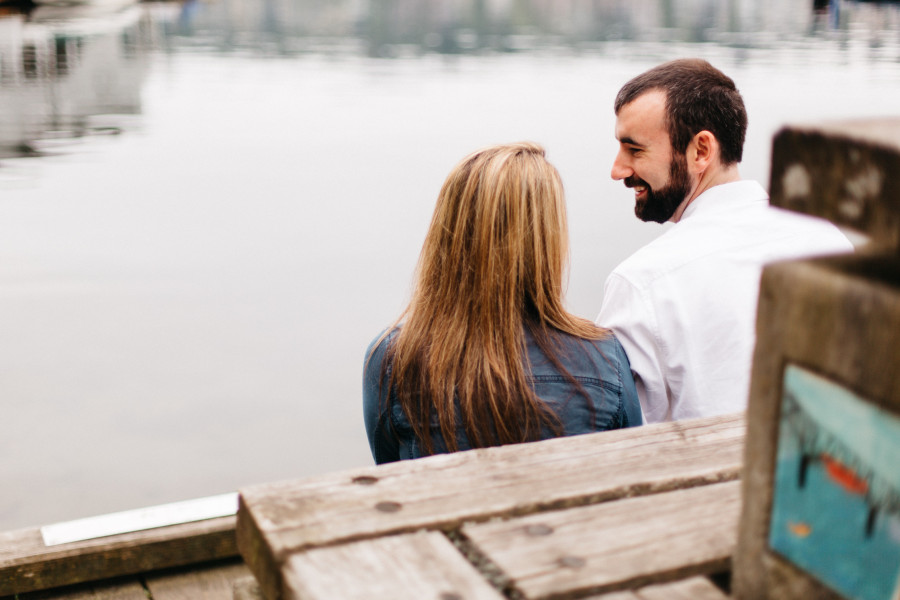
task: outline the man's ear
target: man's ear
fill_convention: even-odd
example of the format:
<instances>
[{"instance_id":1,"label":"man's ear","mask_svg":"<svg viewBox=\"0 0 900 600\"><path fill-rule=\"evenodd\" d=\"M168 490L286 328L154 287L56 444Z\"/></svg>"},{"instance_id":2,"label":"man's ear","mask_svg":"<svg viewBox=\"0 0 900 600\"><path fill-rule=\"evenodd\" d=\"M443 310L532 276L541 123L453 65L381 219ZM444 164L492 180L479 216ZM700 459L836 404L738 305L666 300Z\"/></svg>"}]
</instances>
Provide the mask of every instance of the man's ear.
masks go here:
<instances>
[{"instance_id":1,"label":"man's ear","mask_svg":"<svg viewBox=\"0 0 900 600\"><path fill-rule=\"evenodd\" d=\"M698 173L705 172L713 163L717 159L719 152L719 146L718 141L710 131L706 130L702 130L693 137L688 147L687 157L689 170Z\"/></svg>"}]
</instances>

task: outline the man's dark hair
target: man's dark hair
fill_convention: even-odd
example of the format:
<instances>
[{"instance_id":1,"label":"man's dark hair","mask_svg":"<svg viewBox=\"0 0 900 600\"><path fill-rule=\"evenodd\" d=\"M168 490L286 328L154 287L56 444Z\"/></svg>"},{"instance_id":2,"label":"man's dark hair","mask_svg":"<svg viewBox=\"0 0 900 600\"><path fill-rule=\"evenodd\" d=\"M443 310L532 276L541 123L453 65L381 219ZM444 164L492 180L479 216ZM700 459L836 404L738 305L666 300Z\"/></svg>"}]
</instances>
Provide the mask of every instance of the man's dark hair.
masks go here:
<instances>
[{"instance_id":1,"label":"man's dark hair","mask_svg":"<svg viewBox=\"0 0 900 600\"><path fill-rule=\"evenodd\" d=\"M727 165L741 162L747 124L747 115L742 98L735 85L733 80L704 60L698 59L679 59L662 64L633 78L622 87L615 100L615 113L644 93L656 89L666 92L666 122L669 135L674 150L681 154L685 152L693 136L704 130L710 131L717 139L721 148L721 161Z\"/></svg>"}]
</instances>

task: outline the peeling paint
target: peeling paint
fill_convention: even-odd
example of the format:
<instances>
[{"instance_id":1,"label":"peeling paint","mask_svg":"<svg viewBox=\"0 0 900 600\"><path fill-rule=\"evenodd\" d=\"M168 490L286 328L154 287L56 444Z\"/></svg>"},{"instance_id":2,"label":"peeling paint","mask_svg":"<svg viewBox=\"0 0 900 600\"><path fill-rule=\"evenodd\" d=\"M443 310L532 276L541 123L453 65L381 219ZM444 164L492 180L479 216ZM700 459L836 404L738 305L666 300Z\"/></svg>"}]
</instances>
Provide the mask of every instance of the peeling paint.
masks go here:
<instances>
[{"instance_id":1,"label":"peeling paint","mask_svg":"<svg viewBox=\"0 0 900 600\"><path fill-rule=\"evenodd\" d=\"M782 177L782 187L786 199L790 200L807 198L811 191L811 179L807 168L801 164L797 163L787 167Z\"/></svg>"},{"instance_id":2,"label":"peeling paint","mask_svg":"<svg viewBox=\"0 0 900 600\"><path fill-rule=\"evenodd\" d=\"M884 174L876 167L869 165L854 176L846 179L844 185L846 195L837 206L840 215L845 219L852 222L860 219L864 216L867 202L871 199L876 199L881 196Z\"/></svg>"},{"instance_id":3,"label":"peeling paint","mask_svg":"<svg viewBox=\"0 0 900 600\"><path fill-rule=\"evenodd\" d=\"M880 195L884 178L882 172L876 167L870 165L853 177L848 178L845 182L845 189L850 196L864 200L867 198L874 198Z\"/></svg>"},{"instance_id":4,"label":"peeling paint","mask_svg":"<svg viewBox=\"0 0 900 600\"><path fill-rule=\"evenodd\" d=\"M850 222L857 221L863 216L865 207L865 202L859 198L849 197L840 201L837 206L838 213L847 221Z\"/></svg>"}]
</instances>

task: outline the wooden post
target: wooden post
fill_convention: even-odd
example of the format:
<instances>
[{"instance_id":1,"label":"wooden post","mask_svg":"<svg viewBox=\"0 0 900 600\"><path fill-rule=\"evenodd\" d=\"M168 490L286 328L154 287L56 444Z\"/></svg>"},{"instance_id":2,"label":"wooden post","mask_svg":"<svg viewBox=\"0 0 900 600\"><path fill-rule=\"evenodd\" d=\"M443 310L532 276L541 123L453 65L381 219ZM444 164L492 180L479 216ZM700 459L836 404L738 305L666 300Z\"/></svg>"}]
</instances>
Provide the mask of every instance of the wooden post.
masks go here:
<instances>
[{"instance_id":1,"label":"wooden post","mask_svg":"<svg viewBox=\"0 0 900 600\"><path fill-rule=\"evenodd\" d=\"M870 245L854 255L772 264L764 270L761 283L742 488L743 506L733 576L733 594L738 599L838 598L897 599L900 567L900 305L900 119L785 129L774 138L771 190L773 205L821 216L869 235Z\"/></svg>"}]
</instances>

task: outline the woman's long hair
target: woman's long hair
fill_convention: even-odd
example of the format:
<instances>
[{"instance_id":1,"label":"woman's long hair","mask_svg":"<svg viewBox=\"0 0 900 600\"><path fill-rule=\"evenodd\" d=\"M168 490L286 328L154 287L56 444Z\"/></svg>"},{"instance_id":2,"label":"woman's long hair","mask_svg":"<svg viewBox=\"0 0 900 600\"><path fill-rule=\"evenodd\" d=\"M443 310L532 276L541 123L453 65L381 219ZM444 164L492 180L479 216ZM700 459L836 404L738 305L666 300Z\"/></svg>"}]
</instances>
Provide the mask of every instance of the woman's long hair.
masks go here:
<instances>
[{"instance_id":1,"label":"woman's long hair","mask_svg":"<svg viewBox=\"0 0 900 600\"><path fill-rule=\"evenodd\" d=\"M420 257L411 300L398 321L404 321L388 350L386 364L392 365L389 383L427 454L434 452L430 423L435 413L448 451L458 450L456 427L461 423L473 448L540 439L543 426L558 434L561 425L553 412L537 397L528 381L529 371L525 327L557 367L567 374L556 356L553 329L583 338L600 339L609 332L565 311L562 298L568 243L564 193L558 171L546 161L543 147L525 142L485 148L466 157L453 169L443 185Z\"/></svg>"}]
</instances>

